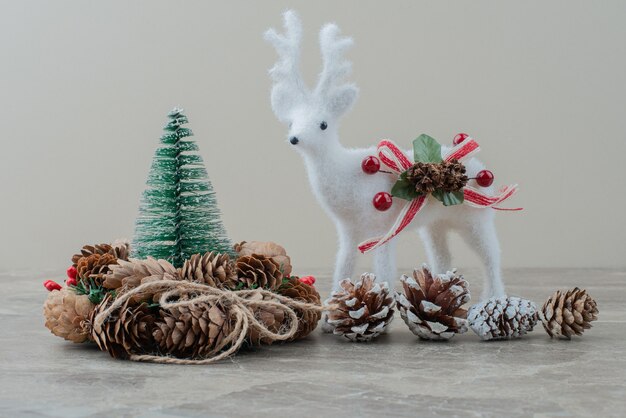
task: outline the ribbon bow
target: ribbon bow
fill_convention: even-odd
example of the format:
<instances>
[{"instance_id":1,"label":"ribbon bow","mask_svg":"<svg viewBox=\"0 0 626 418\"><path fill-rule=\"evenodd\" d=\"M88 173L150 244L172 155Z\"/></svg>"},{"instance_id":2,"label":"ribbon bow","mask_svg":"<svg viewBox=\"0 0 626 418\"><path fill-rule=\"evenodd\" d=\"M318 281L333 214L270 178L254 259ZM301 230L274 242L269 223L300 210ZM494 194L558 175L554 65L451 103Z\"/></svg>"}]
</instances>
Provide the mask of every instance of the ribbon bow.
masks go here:
<instances>
[{"instance_id":1,"label":"ribbon bow","mask_svg":"<svg viewBox=\"0 0 626 418\"><path fill-rule=\"evenodd\" d=\"M391 240L410 224L416 215L427 204L427 195L421 195L414 199L406 202L391 229L383 236L369 239L359 244L358 248L362 254L382 246ZM506 209L496 206L517 192L519 186L515 185L504 186L495 196L488 195L471 186L466 185L463 189L463 203L476 208L492 208L498 210L521 210L521 208ZM393 142L389 140L382 140L377 147L379 160L393 173L398 175L412 167L414 163L410 161L401 149ZM443 156L443 160L447 162L453 160L464 161L475 155L481 149L474 139L467 137L464 141L452 148Z\"/></svg>"}]
</instances>

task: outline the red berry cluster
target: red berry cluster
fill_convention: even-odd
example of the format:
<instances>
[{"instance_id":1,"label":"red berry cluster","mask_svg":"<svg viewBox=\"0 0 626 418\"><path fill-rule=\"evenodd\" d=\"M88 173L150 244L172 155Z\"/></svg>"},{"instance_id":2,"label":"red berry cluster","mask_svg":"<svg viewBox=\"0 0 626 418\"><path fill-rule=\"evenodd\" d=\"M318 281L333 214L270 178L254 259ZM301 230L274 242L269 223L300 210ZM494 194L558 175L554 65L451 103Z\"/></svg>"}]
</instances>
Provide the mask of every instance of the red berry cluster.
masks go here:
<instances>
[{"instance_id":1,"label":"red berry cluster","mask_svg":"<svg viewBox=\"0 0 626 418\"><path fill-rule=\"evenodd\" d=\"M392 206L393 202L392 196L386 192L376 193L372 201L373 205L377 210L384 211L388 210ZM363 172L369 175L379 172L381 167L380 160L375 156L368 156L362 160L361 167ZM480 170L474 179L480 187L488 187L492 185L494 181L494 174L489 170ZM453 140L453 144L457 146L471 136L465 133L458 133Z\"/></svg>"},{"instance_id":2,"label":"red berry cluster","mask_svg":"<svg viewBox=\"0 0 626 418\"><path fill-rule=\"evenodd\" d=\"M66 272L68 278L65 281L67 286L77 286L77 270L74 266L70 266ZM61 290L62 286L58 283L52 280L46 280L43 284L45 288L49 291L57 290Z\"/></svg>"}]
</instances>

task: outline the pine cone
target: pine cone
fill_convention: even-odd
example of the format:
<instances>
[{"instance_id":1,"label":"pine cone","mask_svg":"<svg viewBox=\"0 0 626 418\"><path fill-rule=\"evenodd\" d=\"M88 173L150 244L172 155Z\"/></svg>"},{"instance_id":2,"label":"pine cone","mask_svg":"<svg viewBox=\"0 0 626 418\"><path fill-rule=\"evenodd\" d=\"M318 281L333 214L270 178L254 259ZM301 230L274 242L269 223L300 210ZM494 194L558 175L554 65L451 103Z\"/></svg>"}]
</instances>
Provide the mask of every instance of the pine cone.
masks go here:
<instances>
[{"instance_id":1,"label":"pine cone","mask_svg":"<svg viewBox=\"0 0 626 418\"><path fill-rule=\"evenodd\" d=\"M73 290L67 287L65 287L60 290L55 290L49 293L44 305L43 312L46 320L45 325L53 334L75 343L80 343L90 340L90 335L86 322L96 306L90 302L87 295L79 295Z\"/></svg>"},{"instance_id":2,"label":"pine cone","mask_svg":"<svg viewBox=\"0 0 626 418\"><path fill-rule=\"evenodd\" d=\"M248 308L254 313L255 318L261 322L266 328L275 333L279 332L286 324L287 318L284 311L271 306L265 306L261 307ZM272 344L273 340L266 336L264 336L256 329L250 326L246 340L249 344L255 346L265 344ZM247 299L255 301L272 300L276 301L276 299L255 292L247 296Z\"/></svg>"},{"instance_id":3,"label":"pine cone","mask_svg":"<svg viewBox=\"0 0 626 418\"><path fill-rule=\"evenodd\" d=\"M179 273L173 265L165 260L157 260L151 257L144 260L139 260L133 259L130 261L119 260L117 265L112 265L110 271L103 277L103 287L107 289L114 290L119 294L145 283L158 280L181 280ZM153 302L158 302L162 293L153 293L152 298ZM133 298L136 303L140 297Z\"/></svg>"},{"instance_id":4,"label":"pine cone","mask_svg":"<svg viewBox=\"0 0 626 418\"><path fill-rule=\"evenodd\" d=\"M244 287L252 289L259 288L275 290L282 285L283 273L280 271L278 263L272 259L262 255L252 254L252 255L239 257L236 262L236 272L240 283L243 283Z\"/></svg>"},{"instance_id":5,"label":"pine cone","mask_svg":"<svg viewBox=\"0 0 626 418\"><path fill-rule=\"evenodd\" d=\"M435 163L430 163L416 162L413 166L408 169L406 174L407 178L415 187L415 189L418 193L427 195L438 189L442 186L442 177L439 165Z\"/></svg>"},{"instance_id":6,"label":"pine cone","mask_svg":"<svg viewBox=\"0 0 626 418\"><path fill-rule=\"evenodd\" d=\"M77 276L87 288L90 286L92 281L98 286L102 285L104 281L104 277L110 270L109 266L117 263L117 257L108 253L103 254L93 254L79 259L77 263Z\"/></svg>"},{"instance_id":7,"label":"pine cone","mask_svg":"<svg viewBox=\"0 0 626 418\"><path fill-rule=\"evenodd\" d=\"M470 328L484 340L506 339L517 338L531 331L536 324L538 319L538 315L536 305L531 301L515 297L503 297L499 298L491 298L481 303L471 306L467 316Z\"/></svg>"},{"instance_id":8,"label":"pine cone","mask_svg":"<svg viewBox=\"0 0 626 418\"><path fill-rule=\"evenodd\" d=\"M104 243L100 244L83 246L79 254L73 255L72 260L73 266L77 267L79 259L83 257L88 257L94 254L102 255L107 254L113 255L116 259L128 260L130 245L127 241L124 240L114 241L113 245Z\"/></svg>"},{"instance_id":9,"label":"pine cone","mask_svg":"<svg viewBox=\"0 0 626 418\"><path fill-rule=\"evenodd\" d=\"M582 335L585 329L591 328L591 322L597 319L598 311L596 301L587 294L586 290L576 287L565 292L557 291L544 303L540 316L544 328L551 338L555 338L560 337L570 339L572 335Z\"/></svg>"},{"instance_id":10,"label":"pine cone","mask_svg":"<svg viewBox=\"0 0 626 418\"><path fill-rule=\"evenodd\" d=\"M448 161L441 162L441 170L442 176L441 189L445 192L451 192L461 190L467 184L468 180L465 167L462 163L455 159Z\"/></svg>"},{"instance_id":11,"label":"pine cone","mask_svg":"<svg viewBox=\"0 0 626 418\"><path fill-rule=\"evenodd\" d=\"M215 252L208 252L204 254L195 254L185 261L179 272L181 279L204 284L214 287L225 289L235 289L237 285L237 279L235 263L231 261L229 255Z\"/></svg>"},{"instance_id":12,"label":"pine cone","mask_svg":"<svg viewBox=\"0 0 626 418\"><path fill-rule=\"evenodd\" d=\"M114 358L126 359L132 354L153 352L155 345L153 334L155 327L155 318L146 302L135 302L132 298L127 300L120 309L116 311L99 326L94 323L98 314L106 309L113 302L110 294L92 311L90 319L91 336L101 350L106 351Z\"/></svg>"},{"instance_id":13,"label":"pine cone","mask_svg":"<svg viewBox=\"0 0 626 418\"><path fill-rule=\"evenodd\" d=\"M321 299L319 294L313 286L303 283L296 277L289 277L288 281L281 286L276 293L303 302L321 305ZM299 318L299 324L297 333L291 340L295 340L303 338L310 334L316 328L321 316L321 311L294 309Z\"/></svg>"},{"instance_id":14,"label":"pine cone","mask_svg":"<svg viewBox=\"0 0 626 418\"><path fill-rule=\"evenodd\" d=\"M375 275L366 272L356 283L352 283L350 279L345 279L340 282L341 290L332 293L328 304L339 306L328 313L328 324L334 327L334 334L343 335L352 341L368 341L382 333L392 320L394 312L394 299L389 290L388 282L375 283L376 279Z\"/></svg>"},{"instance_id":15,"label":"pine cone","mask_svg":"<svg viewBox=\"0 0 626 418\"><path fill-rule=\"evenodd\" d=\"M153 335L160 353L181 358L197 358L206 357L221 350L224 338L231 333L232 325L226 309L218 304L199 303L194 305L177 307L167 310L161 310L160 315L161 317L155 325Z\"/></svg>"},{"instance_id":16,"label":"pine cone","mask_svg":"<svg viewBox=\"0 0 626 418\"><path fill-rule=\"evenodd\" d=\"M234 245L234 249L240 256L249 256L253 254L259 254L273 259L278 265L284 276L290 276L292 271L291 259L287 254L285 248L273 242L267 242L251 241L249 242L243 241Z\"/></svg>"},{"instance_id":17,"label":"pine cone","mask_svg":"<svg viewBox=\"0 0 626 418\"><path fill-rule=\"evenodd\" d=\"M456 275L456 270L434 276L425 264L421 270L415 269L412 277L402 276L401 281L403 288L403 294L398 294L397 301L397 306L402 318L413 333L423 339L430 340L446 340L451 338L456 334L467 332L467 311L460 307L470 300L468 284L461 275Z\"/></svg>"}]
</instances>

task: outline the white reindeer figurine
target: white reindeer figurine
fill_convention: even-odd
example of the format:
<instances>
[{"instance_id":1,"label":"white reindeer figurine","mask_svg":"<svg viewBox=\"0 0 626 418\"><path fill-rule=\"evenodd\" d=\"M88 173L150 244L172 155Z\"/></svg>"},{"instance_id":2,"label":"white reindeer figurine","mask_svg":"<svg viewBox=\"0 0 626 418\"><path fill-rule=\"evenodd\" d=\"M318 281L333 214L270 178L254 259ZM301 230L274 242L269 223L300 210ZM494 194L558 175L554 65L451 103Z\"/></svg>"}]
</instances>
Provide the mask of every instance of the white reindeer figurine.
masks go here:
<instances>
[{"instance_id":1,"label":"white reindeer figurine","mask_svg":"<svg viewBox=\"0 0 626 418\"><path fill-rule=\"evenodd\" d=\"M342 146L338 138L339 118L350 109L358 95L358 87L344 81L352 66L342 56L353 43L351 39L340 37L339 28L334 24L326 24L320 31L320 44L324 67L314 90L309 90L302 79L299 69L300 47L302 32L301 23L294 11L287 11L284 15L285 34L280 34L271 28L264 36L276 49L280 59L269 72L274 82L271 94L271 106L277 118L289 127L288 141L303 158L314 195L336 225L339 243L333 279L333 290L337 289L340 280L352 276L359 243L365 239L385 234L397 218L401 205L396 197L389 211L381 212L372 207L372 198L378 191L389 191L398 177L388 174L367 175L361 169L362 159L377 152L375 148L350 149ZM500 249L494 223L494 211L462 205L446 207L437 201L428 203L409 226L417 228L426 248L428 261L434 273L443 273L451 269L451 256L447 241L448 230L457 230L483 260L487 276L483 298L505 295L500 268ZM379 279L389 281L392 287L396 277L395 244L393 240L374 251L374 272ZM473 158L464 163L469 177L474 177L484 166ZM442 155L450 149L442 146Z\"/></svg>"}]
</instances>

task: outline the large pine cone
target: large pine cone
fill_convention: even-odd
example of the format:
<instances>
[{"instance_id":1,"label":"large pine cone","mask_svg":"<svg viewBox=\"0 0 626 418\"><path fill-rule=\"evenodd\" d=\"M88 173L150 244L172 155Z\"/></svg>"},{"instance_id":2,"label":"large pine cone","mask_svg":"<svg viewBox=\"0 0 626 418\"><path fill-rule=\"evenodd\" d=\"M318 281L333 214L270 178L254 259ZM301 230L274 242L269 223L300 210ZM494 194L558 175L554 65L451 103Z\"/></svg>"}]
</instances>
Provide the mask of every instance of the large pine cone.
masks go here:
<instances>
[{"instance_id":1,"label":"large pine cone","mask_svg":"<svg viewBox=\"0 0 626 418\"><path fill-rule=\"evenodd\" d=\"M321 299L319 293L313 286L303 283L296 277L290 277L287 282L282 285L278 290L278 294L291 298L295 300L318 305L321 305ZM316 310L310 310L294 309L299 318L299 324L297 334L291 339L294 340L303 338L308 335L316 328L318 323L321 318L321 312Z\"/></svg>"},{"instance_id":2,"label":"large pine cone","mask_svg":"<svg viewBox=\"0 0 626 418\"><path fill-rule=\"evenodd\" d=\"M262 255L252 254L252 255L239 257L236 262L236 271L239 282L243 284L244 288L254 289L259 288L271 290L275 290L282 285L283 274L280 270L278 263L272 259Z\"/></svg>"},{"instance_id":3,"label":"large pine cone","mask_svg":"<svg viewBox=\"0 0 626 418\"><path fill-rule=\"evenodd\" d=\"M105 254L109 254L113 256L117 259L128 260L130 249L130 244L124 240L114 241L113 245L104 243L93 245L86 245L82 247L79 254L74 254L72 258L73 267L77 267L78 261L83 257L88 257L94 254L104 255Z\"/></svg>"},{"instance_id":4,"label":"large pine cone","mask_svg":"<svg viewBox=\"0 0 626 418\"><path fill-rule=\"evenodd\" d=\"M231 333L232 325L225 308L218 304L199 303L194 305L177 307L160 311L160 320L156 323L153 335L160 353L174 356L180 358L200 358L209 356L221 350L224 338Z\"/></svg>"},{"instance_id":5,"label":"large pine cone","mask_svg":"<svg viewBox=\"0 0 626 418\"><path fill-rule=\"evenodd\" d=\"M340 282L341 290L333 292L329 301L328 305L338 305L328 313L328 324L332 326L335 334L342 335L354 342L368 341L382 333L392 320L394 312L394 299L389 290L388 282L376 283L376 276L366 272L355 284L348 278Z\"/></svg>"},{"instance_id":6,"label":"large pine cone","mask_svg":"<svg viewBox=\"0 0 626 418\"><path fill-rule=\"evenodd\" d=\"M231 261L229 255L215 252L208 252L204 254L195 254L185 261L179 272L181 279L203 284L223 289L234 289L237 285L237 277L235 263Z\"/></svg>"},{"instance_id":7,"label":"large pine cone","mask_svg":"<svg viewBox=\"0 0 626 418\"><path fill-rule=\"evenodd\" d=\"M528 332L532 331L538 320L538 315L536 305L531 301L515 297L503 297L499 298L492 298L470 307L467 316L470 328L484 340L507 339L516 338L520 337Z\"/></svg>"},{"instance_id":8,"label":"large pine cone","mask_svg":"<svg viewBox=\"0 0 626 418\"><path fill-rule=\"evenodd\" d=\"M415 269L412 277L404 276L400 279L403 287L403 293L397 296L397 306L402 318L413 333L423 339L432 340L446 340L451 338L456 334L467 332L467 311L460 307L470 300L468 284L461 275L456 275L456 271L434 276L425 264L421 270Z\"/></svg>"},{"instance_id":9,"label":"large pine cone","mask_svg":"<svg viewBox=\"0 0 626 418\"><path fill-rule=\"evenodd\" d=\"M291 259L287 254L285 248L273 242L250 241L250 242L243 241L234 245L234 249L240 256L249 256L253 254L259 254L270 258L277 262L278 265L284 276L289 277L292 271Z\"/></svg>"},{"instance_id":10,"label":"large pine cone","mask_svg":"<svg viewBox=\"0 0 626 418\"><path fill-rule=\"evenodd\" d=\"M103 287L107 289L114 290L119 294L145 283L158 280L181 280L178 271L172 264L165 260L159 260L149 257L144 260L133 259L130 261L119 260L117 265L110 266L110 271L104 276L103 283ZM157 292L152 295L152 300L157 303L162 293ZM134 297L135 302L138 302L138 298Z\"/></svg>"},{"instance_id":11,"label":"large pine cone","mask_svg":"<svg viewBox=\"0 0 626 418\"><path fill-rule=\"evenodd\" d=\"M90 340L90 334L86 323L95 306L89 299L87 295L79 295L72 289L65 287L60 290L55 290L50 292L44 304L43 312L46 320L45 325L53 334L75 343L80 343Z\"/></svg>"},{"instance_id":12,"label":"large pine cone","mask_svg":"<svg viewBox=\"0 0 626 418\"><path fill-rule=\"evenodd\" d=\"M132 354L150 353L154 351L155 343L153 336L155 324L155 317L146 302L135 302L132 298L127 300L120 309L114 312L99 326L95 322L97 315L108 307L113 302L110 293L96 308L92 313L90 319L92 337L102 351L106 351L114 358L126 359Z\"/></svg>"},{"instance_id":13,"label":"large pine cone","mask_svg":"<svg viewBox=\"0 0 626 418\"><path fill-rule=\"evenodd\" d=\"M118 264L117 257L108 253L103 254L94 254L78 259L76 268L78 277L87 288L93 283L98 286L102 286L105 276L110 270L110 265Z\"/></svg>"},{"instance_id":14,"label":"large pine cone","mask_svg":"<svg viewBox=\"0 0 626 418\"><path fill-rule=\"evenodd\" d=\"M565 292L557 291L544 303L540 316L544 328L549 335L554 338L559 337L570 339L572 335L582 335L585 329L591 328L591 322L597 319L598 311L596 301L587 294L586 290L576 287Z\"/></svg>"}]
</instances>

